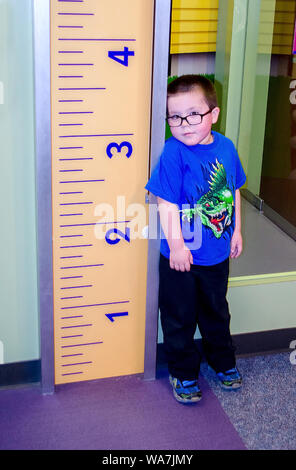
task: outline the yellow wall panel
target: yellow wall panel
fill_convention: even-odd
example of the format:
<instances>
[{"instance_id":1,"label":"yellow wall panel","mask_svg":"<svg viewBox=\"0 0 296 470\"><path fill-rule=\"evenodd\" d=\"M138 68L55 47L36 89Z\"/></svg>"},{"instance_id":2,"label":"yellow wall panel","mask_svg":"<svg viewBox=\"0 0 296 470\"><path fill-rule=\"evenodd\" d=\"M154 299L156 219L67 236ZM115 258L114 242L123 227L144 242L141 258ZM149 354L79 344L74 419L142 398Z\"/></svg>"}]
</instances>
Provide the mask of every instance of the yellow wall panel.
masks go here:
<instances>
[{"instance_id":1,"label":"yellow wall panel","mask_svg":"<svg viewBox=\"0 0 296 470\"><path fill-rule=\"evenodd\" d=\"M192 53L196 52L196 45L194 44L184 44L180 45L172 45L171 48L171 54ZM199 51L197 52L215 52L216 50L216 42L212 44L207 43L205 44L199 44Z\"/></svg>"},{"instance_id":2,"label":"yellow wall panel","mask_svg":"<svg viewBox=\"0 0 296 470\"><path fill-rule=\"evenodd\" d=\"M219 0L173 0L172 5L171 46L171 54L207 52L212 52L216 51L216 39L218 16ZM274 15L270 0L262 0L259 32L258 52L263 54L264 46L272 40L273 44L272 52L275 54L291 54L291 47L293 39L294 27L296 4L295 0L277 0L276 5L276 10ZM274 35L272 39L270 35Z\"/></svg>"},{"instance_id":3,"label":"yellow wall panel","mask_svg":"<svg viewBox=\"0 0 296 470\"><path fill-rule=\"evenodd\" d=\"M262 23L259 30L260 34L267 34L269 33L277 35L288 35L292 38L293 37L294 29L294 25L293 23L289 24L278 23L273 26L273 24L271 23Z\"/></svg>"},{"instance_id":4,"label":"yellow wall panel","mask_svg":"<svg viewBox=\"0 0 296 470\"><path fill-rule=\"evenodd\" d=\"M172 24L171 28L171 32L173 33L182 32L192 32L213 31L217 32L217 21L174 21Z\"/></svg>"},{"instance_id":5,"label":"yellow wall panel","mask_svg":"<svg viewBox=\"0 0 296 470\"><path fill-rule=\"evenodd\" d=\"M284 35L274 35L273 38L271 34L266 34L264 35L260 35L259 40L259 46L262 45L267 45L272 43L274 47L275 46L289 46L290 48L290 52L291 54L292 46L292 37L288 35L282 36Z\"/></svg>"},{"instance_id":6,"label":"yellow wall panel","mask_svg":"<svg viewBox=\"0 0 296 470\"><path fill-rule=\"evenodd\" d=\"M272 54L290 55L291 53L291 47L289 46L273 46L272 49ZM259 45L258 48L258 53L265 54L269 54L270 52L270 45Z\"/></svg>"},{"instance_id":7,"label":"yellow wall panel","mask_svg":"<svg viewBox=\"0 0 296 470\"><path fill-rule=\"evenodd\" d=\"M276 3L276 11L290 12L294 12L295 10L295 1L293 0L278 0Z\"/></svg>"},{"instance_id":8,"label":"yellow wall panel","mask_svg":"<svg viewBox=\"0 0 296 470\"><path fill-rule=\"evenodd\" d=\"M200 9L217 8L218 10L219 4L219 0L173 0L172 5L173 8L180 8L187 9L185 8Z\"/></svg>"},{"instance_id":9,"label":"yellow wall panel","mask_svg":"<svg viewBox=\"0 0 296 470\"><path fill-rule=\"evenodd\" d=\"M217 33L215 32L203 32L199 33L173 33L171 36L172 44L197 44L212 43L216 43L216 39Z\"/></svg>"},{"instance_id":10,"label":"yellow wall panel","mask_svg":"<svg viewBox=\"0 0 296 470\"><path fill-rule=\"evenodd\" d=\"M172 12L172 21L186 21L209 20L213 20L217 21L218 19L218 9L208 10L210 9L199 9L201 10L195 9L173 9Z\"/></svg>"},{"instance_id":11,"label":"yellow wall panel","mask_svg":"<svg viewBox=\"0 0 296 470\"><path fill-rule=\"evenodd\" d=\"M290 55L291 53L291 47L289 46L277 46L277 45L272 47L272 53L275 54Z\"/></svg>"},{"instance_id":12,"label":"yellow wall panel","mask_svg":"<svg viewBox=\"0 0 296 470\"><path fill-rule=\"evenodd\" d=\"M171 54L199 52L213 52L216 48L216 38L219 0L173 0L172 5L171 45Z\"/></svg>"}]
</instances>

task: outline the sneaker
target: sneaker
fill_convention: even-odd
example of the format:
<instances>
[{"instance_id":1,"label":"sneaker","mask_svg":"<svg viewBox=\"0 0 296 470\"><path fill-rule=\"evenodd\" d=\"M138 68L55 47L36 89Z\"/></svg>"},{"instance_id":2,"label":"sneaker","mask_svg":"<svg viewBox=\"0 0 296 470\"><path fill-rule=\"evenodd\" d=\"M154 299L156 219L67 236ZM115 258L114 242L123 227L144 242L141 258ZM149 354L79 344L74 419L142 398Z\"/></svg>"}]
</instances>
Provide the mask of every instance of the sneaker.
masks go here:
<instances>
[{"instance_id":1,"label":"sneaker","mask_svg":"<svg viewBox=\"0 0 296 470\"><path fill-rule=\"evenodd\" d=\"M216 374L223 388L229 390L237 389L241 387L242 383L242 377L237 368L236 367L234 368L224 372L220 372Z\"/></svg>"},{"instance_id":2,"label":"sneaker","mask_svg":"<svg viewBox=\"0 0 296 470\"><path fill-rule=\"evenodd\" d=\"M170 375L169 378L171 384L173 388L173 393L176 400L181 403L196 403L201 399L202 395L201 391L198 385L197 380L184 380L182 381Z\"/></svg>"}]
</instances>

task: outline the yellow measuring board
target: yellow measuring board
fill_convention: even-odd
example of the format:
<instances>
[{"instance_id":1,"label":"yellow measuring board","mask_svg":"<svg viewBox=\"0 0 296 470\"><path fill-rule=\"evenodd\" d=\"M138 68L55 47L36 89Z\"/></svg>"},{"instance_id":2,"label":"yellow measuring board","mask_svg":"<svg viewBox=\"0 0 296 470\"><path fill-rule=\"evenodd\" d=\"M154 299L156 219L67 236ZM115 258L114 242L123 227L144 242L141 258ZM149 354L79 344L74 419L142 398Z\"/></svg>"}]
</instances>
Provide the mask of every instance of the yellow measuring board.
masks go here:
<instances>
[{"instance_id":1,"label":"yellow measuring board","mask_svg":"<svg viewBox=\"0 0 296 470\"><path fill-rule=\"evenodd\" d=\"M55 379L56 384L138 373L144 371L144 354L147 256L148 242L139 236L146 223L145 217L137 217L145 208L145 186L148 175L154 0L51 0L51 91L53 240Z\"/></svg>"}]
</instances>

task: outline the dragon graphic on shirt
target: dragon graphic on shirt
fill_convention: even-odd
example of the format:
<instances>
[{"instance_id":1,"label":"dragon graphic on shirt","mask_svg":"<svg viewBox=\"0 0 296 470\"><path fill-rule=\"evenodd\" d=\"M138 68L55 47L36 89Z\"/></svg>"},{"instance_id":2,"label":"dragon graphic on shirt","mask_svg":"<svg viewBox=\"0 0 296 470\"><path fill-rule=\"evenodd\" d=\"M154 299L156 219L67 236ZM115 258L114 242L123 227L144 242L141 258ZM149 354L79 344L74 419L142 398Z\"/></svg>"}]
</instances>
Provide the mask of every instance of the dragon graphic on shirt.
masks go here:
<instances>
[{"instance_id":1,"label":"dragon graphic on shirt","mask_svg":"<svg viewBox=\"0 0 296 470\"><path fill-rule=\"evenodd\" d=\"M194 208L185 209L181 211L183 213L182 217L183 221L186 217L189 222L196 214L200 217L202 224L212 230L215 237L219 239L230 224L231 226L234 202L232 193L227 184L226 173L223 164L220 164L216 158L216 165L212 164L212 169L210 173L210 179L208 182L211 189L206 193L195 203Z\"/></svg>"}]
</instances>

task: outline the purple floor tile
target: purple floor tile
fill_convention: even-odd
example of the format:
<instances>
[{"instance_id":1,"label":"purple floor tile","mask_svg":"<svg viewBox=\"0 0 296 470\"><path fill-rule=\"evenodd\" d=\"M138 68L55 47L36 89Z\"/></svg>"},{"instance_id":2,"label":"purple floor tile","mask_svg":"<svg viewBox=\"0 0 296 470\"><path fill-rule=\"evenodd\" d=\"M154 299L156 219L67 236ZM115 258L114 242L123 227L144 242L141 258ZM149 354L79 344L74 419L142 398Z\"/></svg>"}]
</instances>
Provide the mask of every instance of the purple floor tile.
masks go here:
<instances>
[{"instance_id":1,"label":"purple floor tile","mask_svg":"<svg viewBox=\"0 0 296 470\"><path fill-rule=\"evenodd\" d=\"M88 450L93 449L102 450L244 450L245 446L205 380L201 377L199 382L203 393L203 399L196 405L184 405L177 403L173 397L167 376L163 376L154 381L145 381L138 375L56 386L55 395L42 395L37 387L0 391L0 449L51 450Z\"/></svg>"}]
</instances>

